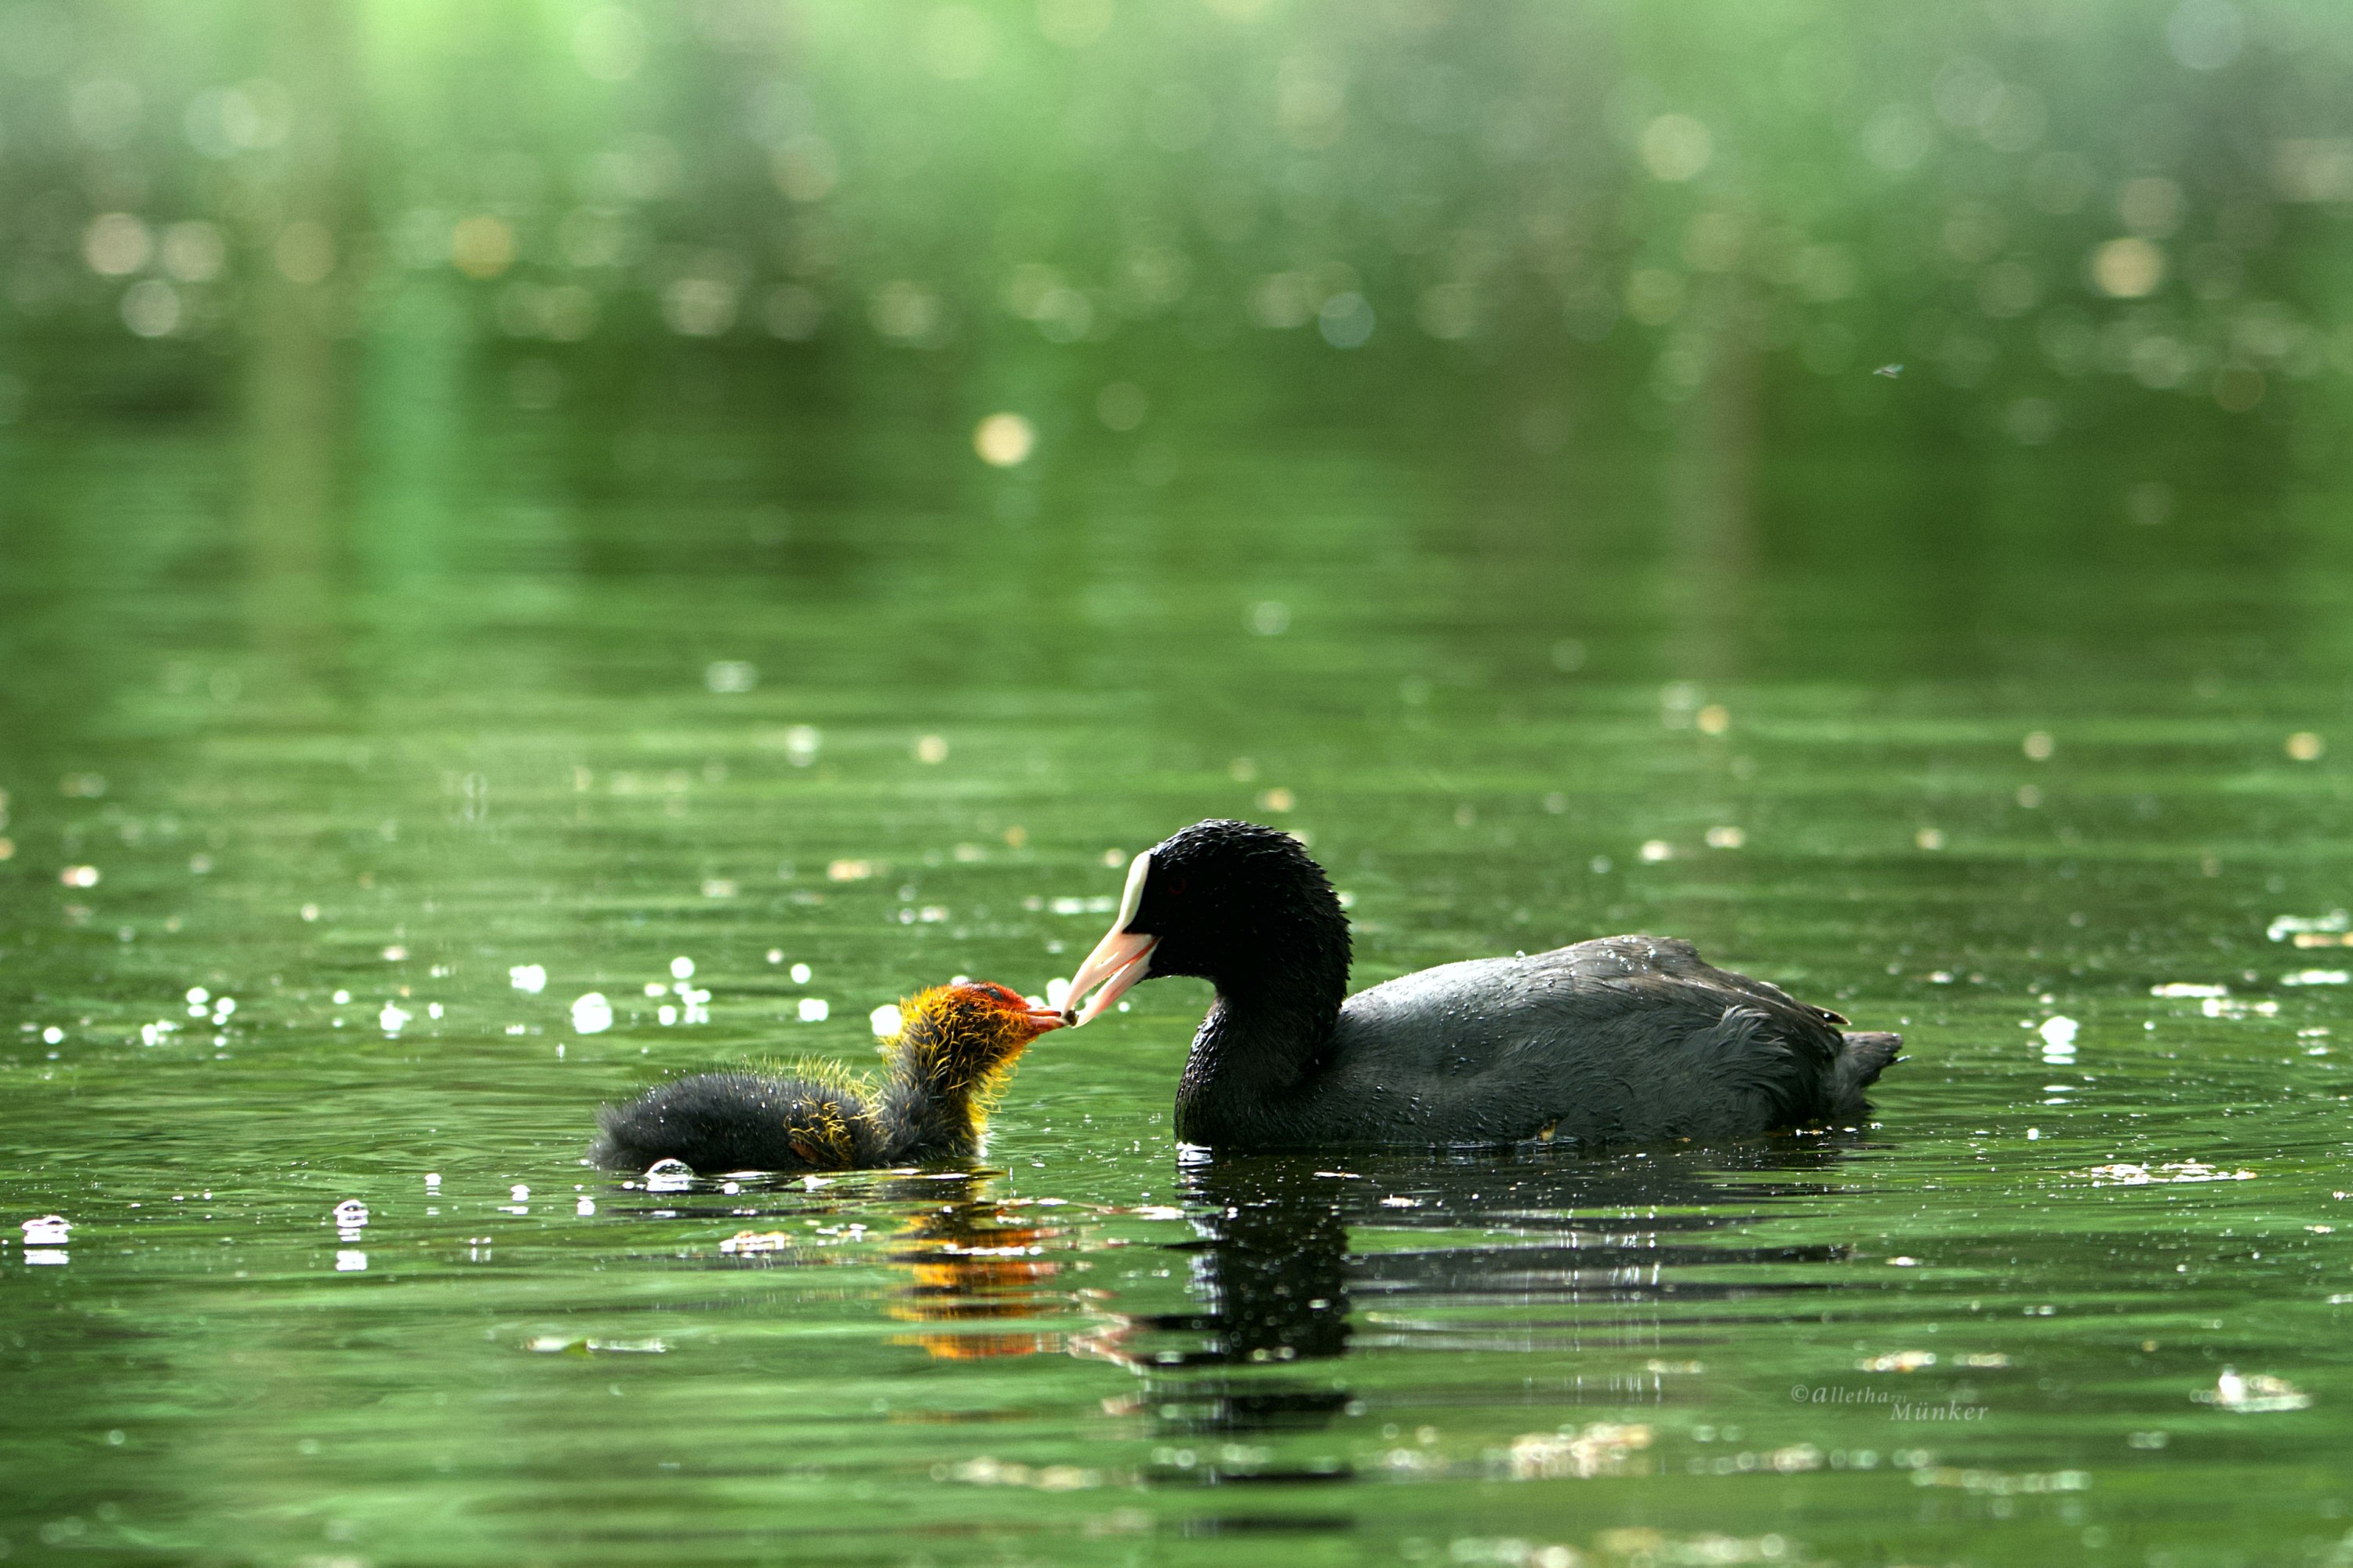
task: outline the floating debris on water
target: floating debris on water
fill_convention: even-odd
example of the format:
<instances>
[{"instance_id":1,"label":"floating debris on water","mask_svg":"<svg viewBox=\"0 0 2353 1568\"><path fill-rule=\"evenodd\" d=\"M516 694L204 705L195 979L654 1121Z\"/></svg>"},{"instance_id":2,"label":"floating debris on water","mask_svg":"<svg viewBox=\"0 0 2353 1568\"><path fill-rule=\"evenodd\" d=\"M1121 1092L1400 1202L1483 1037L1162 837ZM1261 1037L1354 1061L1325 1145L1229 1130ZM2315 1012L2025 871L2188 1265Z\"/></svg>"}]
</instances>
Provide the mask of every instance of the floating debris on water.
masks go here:
<instances>
[{"instance_id":1,"label":"floating debris on water","mask_svg":"<svg viewBox=\"0 0 2353 1568\"><path fill-rule=\"evenodd\" d=\"M1050 1491L1061 1491L1095 1489L1104 1484L1102 1471L1068 1465L1048 1466L1035 1468L1018 1463L1002 1462L986 1455L958 1465L949 1473L955 1479L975 1485L1020 1487Z\"/></svg>"},{"instance_id":2,"label":"floating debris on water","mask_svg":"<svg viewBox=\"0 0 2353 1568\"><path fill-rule=\"evenodd\" d=\"M2095 1166L2077 1173L2098 1185L2138 1185L2255 1180L2256 1172L2247 1170L2228 1170L2194 1160L2164 1163L2153 1168L2133 1162L2119 1162Z\"/></svg>"},{"instance_id":3,"label":"floating debris on water","mask_svg":"<svg viewBox=\"0 0 2353 1568\"><path fill-rule=\"evenodd\" d=\"M2228 1411L2243 1414L2284 1412L2304 1409L2313 1404L2313 1397L2285 1380L2264 1373L2239 1374L2232 1366L2225 1365L2213 1389L2195 1391L2190 1396L2193 1401L2212 1404Z\"/></svg>"},{"instance_id":4,"label":"floating debris on water","mask_svg":"<svg viewBox=\"0 0 2353 1568\"><path fill-rule=\"evenodd\" d=\"M1651 1446L1653 1429L1645 1424L1593 1423L1577 1431L1566 1427L1556 1433L1525 1434L1514 1438L1508 1452L1509 1475L1514 1479L1576 1478L1624 1475L1635 1465L1634 1455Z\"/></svg>"},{"instance_id":5,"label":"floating debris on water","mask_svg":"<svg viewBox=\"0 0 2353 1568\"><path fill-rule=\"evenodd\" d=\"M2089 1472L2073 1469L2042 1473L2009 1474L1988 1470L1925 1466L1913 1471L1913 1484L1917 1487L1947 1488L1999 1496L2087 1490L2093 1482Z\"/></svg>"},{"instance_id":6,"label":"floating debris on water","mask_svg":"<svg viewBox=\"0 0 2353 1568\"><path fill-rule=\"evenodd\" d=\"M2293 936L2309 935L2329 937L2353 934L2353 911L2338 908L2322 916L2313 916L2281 915L2273 919L2266 930L2267 939L2277 943ZM2332 941L2312 945L2335 945Z\"/></svg>"},{"instance_id":7,"label":"floating debris on water","mask_svg":"<svg viewBox=\"0 0 2353 1568\"><path fill-rule=\"evenodd\" d=\"M2200 1011L2204 1017L2238 1019L2252 1016L2276 1016L2279 1012L2279 1002L2267 999L2250 1001L2223 997L2210 997L2201 1000Z\"/></svg>"},{"instance_id":8,"label":"floating debris on water","mask_svg":"<svg viewBox=\"0 0 2353 1568\"><path fill-rule=\"evenodd\" d=\"M721 1242L719 1249L723 1255L746 1255L784 1253L791 1250L797 1242L790 1234L781 1231L758 1232L744 1230Z\"/></svg>"},{"instance_id":9,"label":"floating debris on water","mask_svg":"<svg viewBox=\"0 0 2353 1568\"><path fill-rule=\"evenodd\" d=\"M536 1337L527 1342L525 1348L535 1353L586 1355L598 1354L664 1354L669 1347L659 1339L625 1340L550 1335Z\"/></svg>"}]
</instances>

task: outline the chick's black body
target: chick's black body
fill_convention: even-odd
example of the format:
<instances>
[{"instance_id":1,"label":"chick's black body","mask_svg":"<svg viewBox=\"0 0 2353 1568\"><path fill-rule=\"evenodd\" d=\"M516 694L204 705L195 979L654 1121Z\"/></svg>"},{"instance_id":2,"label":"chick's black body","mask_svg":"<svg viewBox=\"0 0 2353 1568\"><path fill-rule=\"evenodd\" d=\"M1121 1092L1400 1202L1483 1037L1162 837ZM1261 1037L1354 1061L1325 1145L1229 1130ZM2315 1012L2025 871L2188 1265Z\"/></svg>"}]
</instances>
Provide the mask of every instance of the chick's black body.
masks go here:
<instances>
[{"instance_id":1,"label":"chick's black body","mask_svg":"<svg viewBox=\"0 0 2353 1568\"><path fill-rule=\"evenodd\" d=\"M604 1107L589 1159L606 1169L641 1171L663 1160L677 1160L700 1173L744 1171L807 1171L970 1160L979 1153L988 1104L1020 1051L1036 1034L1060 1022L998 986L962 985L924 991L903 1004L902 1029L883 1048L889 1077L871 1087L819 1075L786 1076L741 1071L700 1074L660 1084L626 1105Z\"/></svg>"},{"instance_id":2,"label":"chick's black body","mask_svg":"<svg viewBox=\"0 0 2353 1568\"><path fill-rule=\"evenodd\" d=\"M1899 1035L1843 1031L1840 1015L1799 1002L1772 985L1707 965L1686 941L1616 936L1533 955L1446 964L1345 996L1350 950L1345 917L1322 871L1290 835L1241 822L1210 821L1183 831L1155 848L1128 932L1152 938L1148 975L1189 974L1211 980L1219 994L1198 1033L1176 1095L1176 1130L1186 1142L1221 1149L1501 1143L1548 1135L1596 1141L1732 1139L1799 1125L1852 1122L1868 1112L1862 1092L1896 1054Z\"/></svg>"}]
</instances>

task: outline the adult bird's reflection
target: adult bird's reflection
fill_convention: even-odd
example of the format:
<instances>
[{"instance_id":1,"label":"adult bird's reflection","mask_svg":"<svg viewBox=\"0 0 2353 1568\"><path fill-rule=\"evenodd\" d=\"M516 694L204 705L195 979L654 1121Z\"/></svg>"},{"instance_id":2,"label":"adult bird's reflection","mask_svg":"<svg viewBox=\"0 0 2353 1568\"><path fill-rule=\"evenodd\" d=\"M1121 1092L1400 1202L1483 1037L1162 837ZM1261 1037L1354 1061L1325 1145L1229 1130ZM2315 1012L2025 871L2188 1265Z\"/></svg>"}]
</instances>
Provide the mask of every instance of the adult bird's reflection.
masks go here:
<instances>
[{"instance_id":1,"label":"adult bird's reflection","mask_svg":"<svg viewBox=\"0 0 2353 1568\"><path fill-rule=\"evenodd\" d=\"M1640 1346L1660 1352L1753 1312L1753 1303L1824 1288L1826 1285L1761 1266L1828 1262L1846 1253L1843 1243L1756 1243L1738 1234L1763 1218L1831 1201L1838 1188L1822 1179L1847 1151L1810 1139L1741 1149L1582 1156L1559 1149L1349 1157L1203 1157L1185 1166L1182 1183L1197 1237L1171 1247L1187 1259L1194 1311L1120 1315L1072 1348L1123 1362L1152 1377L1144 1404L1187 1428L1245 1429L1331 1414L1349 1402L1326 1374L1313 1384L1267 1374L1228 1376L1228 1369L1267 1363L1294 1367L1367 1347L1544 1351Z\"/></svg>"}]
</instances>

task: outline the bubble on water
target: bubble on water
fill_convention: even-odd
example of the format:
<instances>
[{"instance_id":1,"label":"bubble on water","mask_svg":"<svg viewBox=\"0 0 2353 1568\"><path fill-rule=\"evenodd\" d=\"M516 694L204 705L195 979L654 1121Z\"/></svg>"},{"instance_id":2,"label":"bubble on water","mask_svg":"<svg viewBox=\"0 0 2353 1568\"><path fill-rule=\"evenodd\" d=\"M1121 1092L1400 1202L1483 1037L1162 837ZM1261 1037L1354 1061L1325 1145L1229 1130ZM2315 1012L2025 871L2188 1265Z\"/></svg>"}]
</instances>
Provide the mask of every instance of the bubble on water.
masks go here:
<instances>
[{"instance_id":1,"label":"bubble on water","mask_svg":"<svg viewBox=\"0 0 2353 1568\"><path fill-rule=\"evenodd\" d=\"M438 1172L427 1172L424 1178L425 1185L428 1192L438 1192L442 1179Z\"/></svg>"},{"instance_id":2,"label":"bubble on water","mask_svg":"<svg viewBox=\"0 0 2353 1568\"><path fill-rule=\"evenodd\" d=\"M393 1002L387 1001L379 1012L379 1024L386 1034L396 1034L405 1024L411 1020L412 1014Z\"/></svg>"},{"instance_id":3,"label":"bubble on water","mask_svg":"<svg viewBox=\"0 0 2353 1568\"><path fill-rule=\"evenodd\" d=\"M71 1223L60 1214L52 1213L19 1223L24 1245L28 1247L41 1246L60 1247L69 1244Z\"/></svg>"},{"instance_id":4,"label":"bubble on water","mask_svg":"<svg viewBox=\"0 0 2353 1568\"><path fill-rule=\"evenodd\" d=\"M901 1008L892 1002L875 1007L870 1013L870 1025L876 1038L891 1038L899 1033L903 1022Z\"/></svg>"},{"instance_id":5,"label":"bubble on water","mask_svg":"<svg viewBox=\"0 0 2353 1568\"><path fill-rule=\"evenodd\" d=\"M657 1020L661 1026L669 1026L677 1022L678 1010L674 1005L664 1004L657 1009Z\"/></svg>"},{"instance_id":6,"label":"bubble on water","mask_svg":"<svg viewBox=\"0 0 2353 1568\"><path fill-rule=\"evenodd\" d=\"M538 964L513 965L508 969L512 989L530 994L538 994L544 991L548 978L545 967Z\"/></svg>"},{"instance_id":7,"label":"bubble on water","mask_svg":"<svg viewBox=\"0 0 2353 1568\"><path fill-rule=\"evenodd\" d=\"M1071 990L1071 979L1059 977L1049 980L1045 994L1048 1007L1059 1011L1067 1004Z\"/></svg>"},{"instance_id":8,"label":"bubble on water","mask_svg":"<svg viewBox=\"0 0 2353 1568\"><path fill-rule=\"evenodd\" d=\"M1672 845L1666 841L1654 839L1644 842L1640 850L1640 858L1646 863L1659 863L1670 860L1673 853Z\"/></svg>"},{"instance_id":9,"label":"bubble on water","mask_svg":"<svg viewBox=\"0 0 2353 1568\"><path fill-rule=\"evenodd\" d=\"M2078 1022L2063 1015L2048 1018L2039 1028L2038 1032L2047 1047L2063 1050L2073 1048L2080 1028Z\"/></svg>"},{"instance_id":10,"label":"bubble on water","mask_svg":"<svg viewBox=\"0 0 2353 1568\"><path fill-rule=\"evenodd\" d=\"M614 1012L607 999L601 992L588 992L575 1000L571 1007L571 1022L575 1032L582 1034L593 1034L608 1030L614 1022Z\"/></svg>"},{"instance_id":11,"label":"bubble on water","mask_svg":"<svg viewBox=\"0 0 2353 1568\"><path fill-rule=\"evenodd\" d=\"M206 989L201 986L189 988L185 994L185 1001L192 1005L202 1005L210 1001L210 994Z\"/></svg>"},{"instance_id":12,"label":"bubble on water","mask_svg":"<svg viewBox=\"0 0 2353 1568\"><path fill-rule=\"evenodd\" d=\"M654 1163L645 1173L647 1190L651 1192L673 1192L688 1190L693 1178L692 1169L682 1161L673 1159L664 1159Z\"/></svg>"},{"instance_id":13,"label":"bubble on water","mask_svg":"<svg viewBox=\"0 0 2353 1568\"><path fill-rule=\"evenodd\" d=\"M790 978L796 984L807 984L813 977L813 971L810 966L804 962L797 962L790 967L789 973Z\"/></svg>"},{"instance_id":14,"label":"bubble on water","mask_svg":"<svg viewBox=\"0 0 2353 1568\"><path fill-rule=\"evenodd\" d=\"M369 1221L369 1211L361 1200L348 1199L338 1202L333 1211L333 1222L339 1229L355 1229L365 1226Z\"/></svg>"},{"instance_id":15,"label":"bubble on water","mask_svg":"<svg viewBox=\"0 0 2353 1568\"><path fill-rule=\"evenodd\" d=\"M670 965L670 972L674 979L682 980L692 978L695 972L695 965L691 959L681 956L672 959Z\"/></svg>"},{"instance_id":16,"label":"bubble on water","mask_svg":"<svg viewBox=\"0 0 2353 1568\"><path fill-rule=\"evenodd\" d=\"M335 1256L335 1269L339 1272L364 1272L368 1265L367 1255L364 1250L351 1249L337 1250Z\"/></svg>"},{"instance_id":17,"label":"bubble on water","mask_svg":"<svg viewBox=\"0 0 2353 1568\"><path fill-rule=\"evenodd\" d=\"M347 990L338 990L332 993L332 1001L337 1005L348 1005L352 1000L352 994Z\"/></svg>"},{"instance_id":18,"label":"bubble on water","mask_svg":"<svg viewBox=\"0 0 2353 1568\"><path fill-rule=\"evenodd\" d=\"M771 965L777 965L781 964L785 956L783 950L779 948L770 948L765 956L766 961Z\"/></svg>"},{"instance_id":19,"label":"bubble on water","mask_svg":"<svg viewBox=\"0 0 2353 1568\"><path fill-rule=\"evenodd\" d=\"M593 1199L584 1195L577 1200L575 1205L575 1214L582 1216L593 1216L596 1212L596 1207Z\"/></svg>"},{"instance_id":20,"label":"bubble on water","mask_svg":"<svg viewBox=\"0 0 2353 1568\"><path fill-rule=\"evenodd\" d=\"M824 1022L829 1017L829 1004L824 998L803 998L797 1004L797 1015L800 1021L806 1022Z\"/></svg>"}]
</instances>

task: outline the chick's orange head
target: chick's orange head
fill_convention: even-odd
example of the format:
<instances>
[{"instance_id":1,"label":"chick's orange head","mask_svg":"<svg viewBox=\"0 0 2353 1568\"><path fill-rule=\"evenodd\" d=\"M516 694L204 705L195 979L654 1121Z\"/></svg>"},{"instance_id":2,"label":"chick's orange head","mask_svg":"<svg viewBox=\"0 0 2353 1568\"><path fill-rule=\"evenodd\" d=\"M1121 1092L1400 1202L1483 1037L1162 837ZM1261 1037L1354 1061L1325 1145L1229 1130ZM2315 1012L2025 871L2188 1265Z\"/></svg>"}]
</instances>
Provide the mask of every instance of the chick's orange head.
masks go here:
<instances>
[{"instance_id":1,"label":"chick's orange head","mask_svg":"<svg viewBox=\"0 0 2353 1568\"><path fill-rule=\"evenodd\" d=\"M1043 1033L1066 1025L1062 1013L1033 1003L1006 987L985 981L970 981L931 989L912 997L904 1009L910 1022L921 1018L971 1047L993 1048L1008 1054L1018 1050Z\"/></svg>"}]
</instances>

